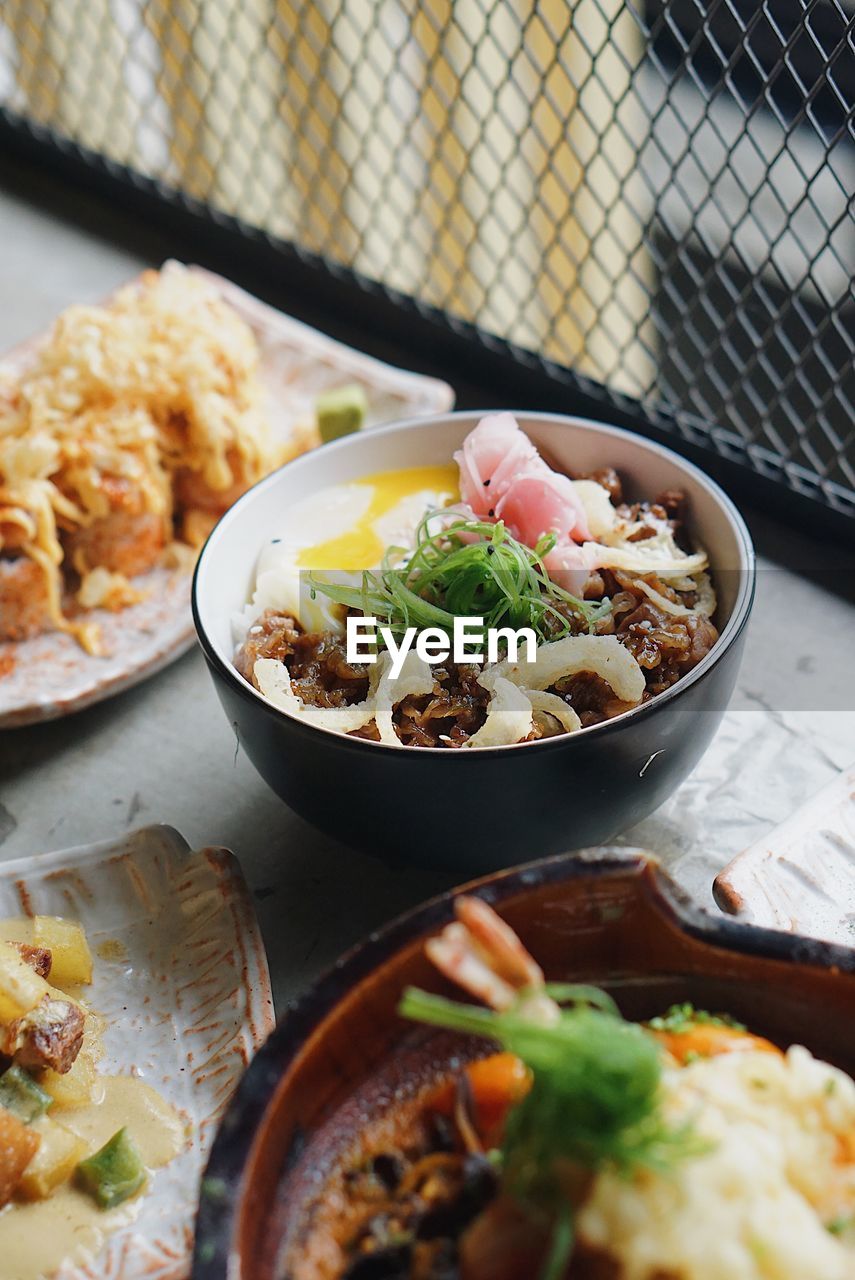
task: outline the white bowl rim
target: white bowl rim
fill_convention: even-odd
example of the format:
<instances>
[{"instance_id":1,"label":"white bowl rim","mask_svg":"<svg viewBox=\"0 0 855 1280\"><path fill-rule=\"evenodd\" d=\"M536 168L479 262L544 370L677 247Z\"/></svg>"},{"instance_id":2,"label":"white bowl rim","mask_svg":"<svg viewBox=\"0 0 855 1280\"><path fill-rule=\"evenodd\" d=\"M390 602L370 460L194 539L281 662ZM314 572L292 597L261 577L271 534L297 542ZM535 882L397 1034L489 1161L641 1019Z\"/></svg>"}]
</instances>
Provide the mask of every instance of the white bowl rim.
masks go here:
<instances>
[{"instance_id":1,"label":"white bowl rim","mask_svg":"<svg viewBox=\"0 0 855 1280\"><path fill-rule=\"evenodd\" d=\"M609 437L628 440L680 467L715 500L729 523L739 549L739 589L729 618L715 645L692 670L654 698L608 720L578 730L532 741L466 750L431 750L431 758L475 757L480 759L498 753L557 749L571 741L594 734L602 737L629 722L656 713L675 697L704 678L729 649L747 623L755 593L756 561L752 539L742 515L724 490L699 467L670 448L646 437L597 419L535 410L490 408L417 416L372 428L363 435L355 432L296 457L253 485L224 513L209 535L198 558L192 582L192 613L199 641L209 663L244 696L253 698L270 714L307 733L326 735L354 749L422 755L427 748L388 744L346 734L330 728L310 724L274 705L239 672L208 634L201 617L199 599L210 562L215 556L217 540L242 509L252 503L255 494L276 486L283 474L316 460L319 453L327 457L357 447L360 440L392 435L406 430L452 420L475 425L485 416L507 411L519 418L578 427Z\"/></svg>"}]
</instances>

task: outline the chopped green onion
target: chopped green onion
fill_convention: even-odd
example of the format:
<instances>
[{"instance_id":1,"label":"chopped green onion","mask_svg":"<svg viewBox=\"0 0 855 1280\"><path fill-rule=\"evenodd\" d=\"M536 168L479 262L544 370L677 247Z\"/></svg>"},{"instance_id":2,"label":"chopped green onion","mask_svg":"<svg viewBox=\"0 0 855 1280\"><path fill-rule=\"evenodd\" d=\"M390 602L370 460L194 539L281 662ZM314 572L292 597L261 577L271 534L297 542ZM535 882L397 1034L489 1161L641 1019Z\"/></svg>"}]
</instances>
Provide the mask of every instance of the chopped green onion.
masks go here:
<instances>
[{"instance_id":1,"label":"chopped green onion","mask_svg":"<svg viewBox=\"0 0 855 1280\"><path fill-rule=\"evenodd\" d=\"M611 1014L616 1017L621 1016L615 1002L608 993L599 988L584 984L546 983L544 987L545 993L559 1004L585 1004Z\"/></svg>"},{"instance_id":2,"label":"chopped green onion","mask_svg":"<svg viewBox=\"0 0 855 1280\"><path fill-rule=\"evenodd\" d=\"M541 1280L562 1276L573 1247L572 1213L566 1190L566 1169L569 1164L591 1172L609 1168L627 1176L641 1168L668 1172L678 1161L710 1150L688 1124L670 1125L661 1111L662 1052L654 1039L640 1025L625 1021L607 993L586 985L548 984L546 991L563 1006L557 1021L546 1024L526 1016L526 992L521 992L518 1004L502 1012L457 1002L413 988L406 990L398 1012L417 1021L488 1038L519 1057L532 1072L532 1088L508 1113L502 1149L502 1178L505 1191L535 1215L549 1214L552 1221L552 1243Z\"/></svg>"},{"instance_id":3,"label":"chopped green onion","mask_svg":"<svg viewBox=\"0 0 855 1280\"><path fill-rule=\"evenodd\" d=\"M738 1031L746 1031L745 1026L726 1014L713 1014L706 1011L697 1009L689 1001L673 1005L663 1015L651 1018L647 1025L653 1030L679 1034L691 1031L695 1026L704 1025L729 1028Z\"/></svg>"},{"instance_id":4,"label":"chopped green onion","mask_svg":"<svg viewBox=\"0 0 855 1280\"><path fill-rule=\"evenodd\" d=\"M380 570L365 571L359 588L327 580L318 572L309 575L311 586L337 603L376 618L399 636L409 627L438 627L451 635L456 617L481 617L485 632L498 627L531 628L540 641L552 641L580 628L588 632L610 608L610 601L588 602L575 597L551 580L542 559L554 543L554 535L545 535L534 550L513 537L502 522L493 523L460 517L439 531L430 533L431 520L450 512L429 511L418 526L413 550L389 547Z\"/></svg>"},{"instance_id":5,"label":"chopped green onion","mask_svg":"<svg viewBox=\"0 0 855 1280\"><path fill-rule=\"evenodd\" d=\"M573 1251L575 1236L572 1212L568 1203L559 1208L548 1255L545 1263L540 1272L540 1280L561 1280L564 1276Z\"/></svg>"},{"instance_id":6,"label":"chopped green onion","mask_svg":"<svg viewBox=\"0 0 855 1280\"><path fill-rule=\"evenodd\" d=\"M625 1021L603 992L598 993L602 1006L593 1008L594 988L582 987L571 1008L562 1008L558 1022L546 1026L527 1017L524 992L519 1005L500 1013L450 1000L412 988L406 991L398 1011L404 1016L422 1022L489 1038L519 1057L533 1072L533 1088L510 1113L505 1152L506 1165L526 1169L526 1178L549 1170L556 1159L571 1160L589 1169L607 1164L626 1172L639 1167L662 1168L696 1150L685 1129L670 1130L659 1115L662 1054L657 1042L639 1025ZM564 988L564 995L570 1000L572 988Z\"/></svg>"}]
</instances>

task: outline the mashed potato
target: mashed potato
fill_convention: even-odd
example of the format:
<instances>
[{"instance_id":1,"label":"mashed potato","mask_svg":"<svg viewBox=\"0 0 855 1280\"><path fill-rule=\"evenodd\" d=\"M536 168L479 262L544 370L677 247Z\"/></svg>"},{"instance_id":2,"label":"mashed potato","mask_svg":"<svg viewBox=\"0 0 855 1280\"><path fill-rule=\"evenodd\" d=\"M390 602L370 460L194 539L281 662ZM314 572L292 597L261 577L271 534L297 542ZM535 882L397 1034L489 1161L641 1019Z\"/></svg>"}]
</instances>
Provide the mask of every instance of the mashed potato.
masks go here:
<instances>
[{"instance_id":1,"label":"mashed potato","mask_svg":"<svg viewBox=\"0 0 855 1280\"><path fill-rule=\"evenodd\" d=\"M666 1111L675 1121L688 1120L711 1147L707 1153L685 1162L672 1174L643 1173L630 1180L601 1173L577 1220L580 1238L607 1251L622 1264L622 1280L657 1280L663 1274L684 1280L854 1280L855 1267L855 1085L847 1075L813 1058L807 1050L793 1046L785 1056L759 1052L732 1053L665 1070Z\"/></svg>"}]
</instances>

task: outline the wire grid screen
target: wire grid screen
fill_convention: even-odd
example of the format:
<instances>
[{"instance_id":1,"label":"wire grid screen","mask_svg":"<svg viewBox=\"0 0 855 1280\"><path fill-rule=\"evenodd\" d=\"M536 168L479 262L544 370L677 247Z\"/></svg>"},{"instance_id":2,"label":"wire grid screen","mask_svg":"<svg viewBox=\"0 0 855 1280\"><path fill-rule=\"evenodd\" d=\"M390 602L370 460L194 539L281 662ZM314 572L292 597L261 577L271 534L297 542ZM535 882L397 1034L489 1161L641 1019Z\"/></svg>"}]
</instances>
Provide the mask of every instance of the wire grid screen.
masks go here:
<instances>
[{"instance_id":1,"label":"wire grid screen","mask_svg":"<svg viewBox=\"0 0 855 1280\"><path fill-rule=\"evenodd\" d=\"M0 99L13 111L191 196L654 406L664 402L676 410L677 425L703 419L760 471L770 467L839 507L855 499L855 296L855 125L855 8L850 0L649 0L642 7L620 0L424 0L5 0L0 15Z\"/></svg>"}]
</instances>

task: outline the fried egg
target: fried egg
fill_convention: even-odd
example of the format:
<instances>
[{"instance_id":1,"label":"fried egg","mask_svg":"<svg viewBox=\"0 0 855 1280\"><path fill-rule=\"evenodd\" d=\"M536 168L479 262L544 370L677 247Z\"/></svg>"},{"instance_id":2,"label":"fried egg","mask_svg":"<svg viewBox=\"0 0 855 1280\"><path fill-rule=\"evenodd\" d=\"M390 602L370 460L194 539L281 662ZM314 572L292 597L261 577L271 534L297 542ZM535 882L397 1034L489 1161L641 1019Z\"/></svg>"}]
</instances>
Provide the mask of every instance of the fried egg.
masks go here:
<instances>
[{"instance_id":1,"label":"fried egg","mask_svg":"<svg viewBox=\"0 0 855 1280\"><path fill-rule=\"evenodd\" d=\"M256 567L253 598L235 621L236 641L244 640L248 627L266 610L272 609L296 617L306 631L343 630L342 608L317 593L313 600L306 572L321 571L339 581L360 584L362 570L378 568L388 547L412 547L417 528L426 511L446 506L458 498L458 468L453 465L417 467L372 474L355 481L331 486L303 498L284 515L280 529L262 548Z\"/></svg>"}]
</instances>

